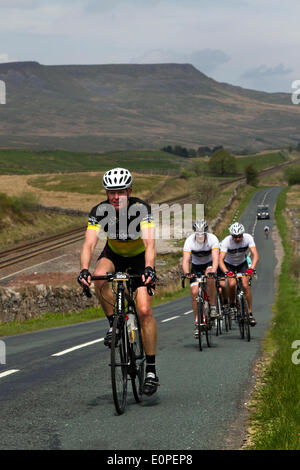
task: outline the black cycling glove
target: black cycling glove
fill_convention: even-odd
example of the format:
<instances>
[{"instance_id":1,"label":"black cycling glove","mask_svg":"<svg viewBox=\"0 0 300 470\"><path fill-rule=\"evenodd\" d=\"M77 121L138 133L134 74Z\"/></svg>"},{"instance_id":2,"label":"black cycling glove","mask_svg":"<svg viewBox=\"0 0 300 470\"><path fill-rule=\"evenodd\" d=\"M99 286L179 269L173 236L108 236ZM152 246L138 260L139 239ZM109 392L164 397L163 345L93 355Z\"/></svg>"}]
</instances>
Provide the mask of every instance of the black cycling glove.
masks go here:
<instances>
[{"instance_id":1,"label":"black cycling glove","mask_svg":"<svg viewBox=\"0 0 300 470\"><path fill-rule=\"evenodd\" d=\"M77 279L78 283L82 286L82 282L81 282L83 278L87 283L88 281L88 277L92 275L91 274L88 270L89 269L82 269Z\"/></svg>"},{"instance_id":2,"label":"black cycling glove","mask_svg":"<svg viewBox=\"0 0 300 470\"><path fill-rule=\"evenodd\" d=\"M146 281L149 276L151 279L151 284L154 284L157 279L156 274L156 270L149 266L146 266L144 271L145 279Z\"/></svg>"}]
</instances>

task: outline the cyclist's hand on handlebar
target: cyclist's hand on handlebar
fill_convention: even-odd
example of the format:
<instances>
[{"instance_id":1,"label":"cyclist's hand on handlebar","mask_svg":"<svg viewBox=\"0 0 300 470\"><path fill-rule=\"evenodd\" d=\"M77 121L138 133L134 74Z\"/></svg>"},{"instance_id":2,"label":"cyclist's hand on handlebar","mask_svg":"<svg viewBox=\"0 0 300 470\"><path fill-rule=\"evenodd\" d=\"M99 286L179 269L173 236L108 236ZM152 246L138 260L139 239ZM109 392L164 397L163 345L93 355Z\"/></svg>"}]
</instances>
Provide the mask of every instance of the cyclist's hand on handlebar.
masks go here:
<instances>
[{"instance_id":1,"label":"cyclist's hand on handlebar","mask_svg":"<svg viewBox=\"0 0 300 470\"><path fill-rule=\"evenodd\" d=\"M154 285L157 279L156 272L152 267L148 266L144 269L143 281L145 284L146 285Z\"/></svg>"},{"instance_id":2,"label":"cyclist's hand on handlebar","mask_svg":"<svg viewBox=\"0 0 300 470\"><path fill-rule=\"evenodd\" d=\"M254 270L251 268L250 268L246 270L246 274L250 276L252 276L254 274Z\"/></svg>"},{"instance_id":3,"label":"cyclist's hand on handlebar","mask_svg":"<svg viewBox=\"0 0 300 470\"><path fill-rule=\"evenodd\" d=\"M234 273L230 271L229 271L226 273L227 277L233 277L234 275Z\"/></svg>"},{"instance_id":4,"label":"cyclist's hand on handlebar","mask_svg":"<svg viewBox=\"0 0 300 470\"><path fill-rule=\"evenodd\" d=\"M193 273L186 273L184 276L189 279L191 279L195 277L195 274Z\"/></svg>"},{"instance_id":5,"label":"cyclist's hand on handlebar","mask_svg":"<svg viewBox=\"0 0 300 470\"><path fill-rule=\"evenodd\" d=\"M78 283L83 287L85 286L89 286L91 282L91 273L87 270L89 269L82 269L77 279Z\"/></svg>"}]
</instances>

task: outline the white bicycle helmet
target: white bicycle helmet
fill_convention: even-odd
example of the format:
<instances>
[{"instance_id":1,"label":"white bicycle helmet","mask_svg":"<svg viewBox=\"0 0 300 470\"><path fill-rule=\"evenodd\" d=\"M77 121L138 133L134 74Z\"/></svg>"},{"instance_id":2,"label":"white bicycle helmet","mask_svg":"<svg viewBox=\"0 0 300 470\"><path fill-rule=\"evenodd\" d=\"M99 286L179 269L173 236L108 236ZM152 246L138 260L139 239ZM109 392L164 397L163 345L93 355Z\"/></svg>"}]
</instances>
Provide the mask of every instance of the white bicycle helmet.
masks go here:
<instances>
[{"instance_id":1,"label":"white bicycle helmet","mask_svg":"<svg viewBox=\"0 0 300 470\"><path fill-rule=\"evenodd\" d=\"M229 231L232 236L242 235L245 231L245 229L243 225L238 222L236 222L230 226Z\"/></svg>"},{"instance_id":2,"label":"white bicycle helmet","mask_svg":"<svg viewBox=\"0 0 300 470\"><path fill-rule=\"evenodd\" d=\"M103 176L103 185L106 190L110 190L125 189L130 188L132 184L132 178L131 174L127 169L121 168L115 168L106 172Z\"/></svg>"},{"instance_id":3,"label":"white bicycle helmet","mask_svg":"<svg viewBox=\"0 0 300 470\"><path fill-rule=\"evenodd\" d=\"M206 220L204 219L199 219L194 222L192 227L195 232L199 232L203 233L207 231L208 229L208 224Z\"/></svg>"}]
</instances>

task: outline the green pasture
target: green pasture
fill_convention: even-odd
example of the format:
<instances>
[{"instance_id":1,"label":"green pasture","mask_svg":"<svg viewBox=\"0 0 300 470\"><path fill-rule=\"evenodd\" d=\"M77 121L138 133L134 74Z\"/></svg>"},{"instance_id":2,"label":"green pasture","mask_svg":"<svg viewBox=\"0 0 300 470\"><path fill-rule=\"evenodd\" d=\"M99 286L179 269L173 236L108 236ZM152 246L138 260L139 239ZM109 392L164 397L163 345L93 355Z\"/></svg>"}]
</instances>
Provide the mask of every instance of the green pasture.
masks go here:
<instances>
[{"instance_id":1,"label":"green pasture","mask_svg":"<svg viewBox=\"0 0 300 470\"><path fill-rule=\"evenodd\" d=\"M183 159L179 157L171 155L161 151L133 151L111 152L103 154L96 153L73 152L60 150L54 151L7 150L0 150L0 174L31 174L40 173L63 172L100 171L105 171L113 167L127 167L132 171L136 170L149 172L160 169L165 171L171 169L175 170L180 168Z\"/></svg>"}]
</instances>

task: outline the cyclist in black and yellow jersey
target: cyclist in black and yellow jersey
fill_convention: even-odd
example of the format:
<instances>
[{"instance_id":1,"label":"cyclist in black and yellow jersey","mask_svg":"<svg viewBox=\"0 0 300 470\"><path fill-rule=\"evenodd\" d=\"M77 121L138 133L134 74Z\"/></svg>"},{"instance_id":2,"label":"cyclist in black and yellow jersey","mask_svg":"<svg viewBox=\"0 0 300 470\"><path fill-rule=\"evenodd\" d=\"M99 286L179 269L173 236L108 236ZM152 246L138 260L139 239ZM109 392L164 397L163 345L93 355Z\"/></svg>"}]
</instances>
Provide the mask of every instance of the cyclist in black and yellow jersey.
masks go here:
<instances>
[{"instance_id":1,"label":"cyclist in black and yellow jersey","mask_svg":"<svg viewBox=\"0 0 300 470\"><path fill-rule=\"evenodd\" d=\"M154 232L154 224L150 206L145 201L131 196L132 192L132 177L128 169L116 168L106 172L103 177L103 185L106 190L107 199L93 208L90 213L84 243L81 254L81 271L77 281L82 285L89 285L91 280L89 269L90 262L101 230L105 232L107 239L105 246L99 257L95 271L95 276L106 275L107 272L124 271L126 270L132 274L142 274L144 283L154 288L156 279L155 264L156 254ZM157 339L157 326L152 310L151 301L152 297L148 295L147 289L142 281L134 280L134 287L137 292L136 302L141 325L141 330L146 359L146 376L144 386L144 392L147 396L155 393L159 384L155 366L155 358ZM113 294L107 281L95 281L96 294L108 319L110 326L104 341L105 345L110 346L111 341L113 318Z\"/></svg>"}]
</instances>

